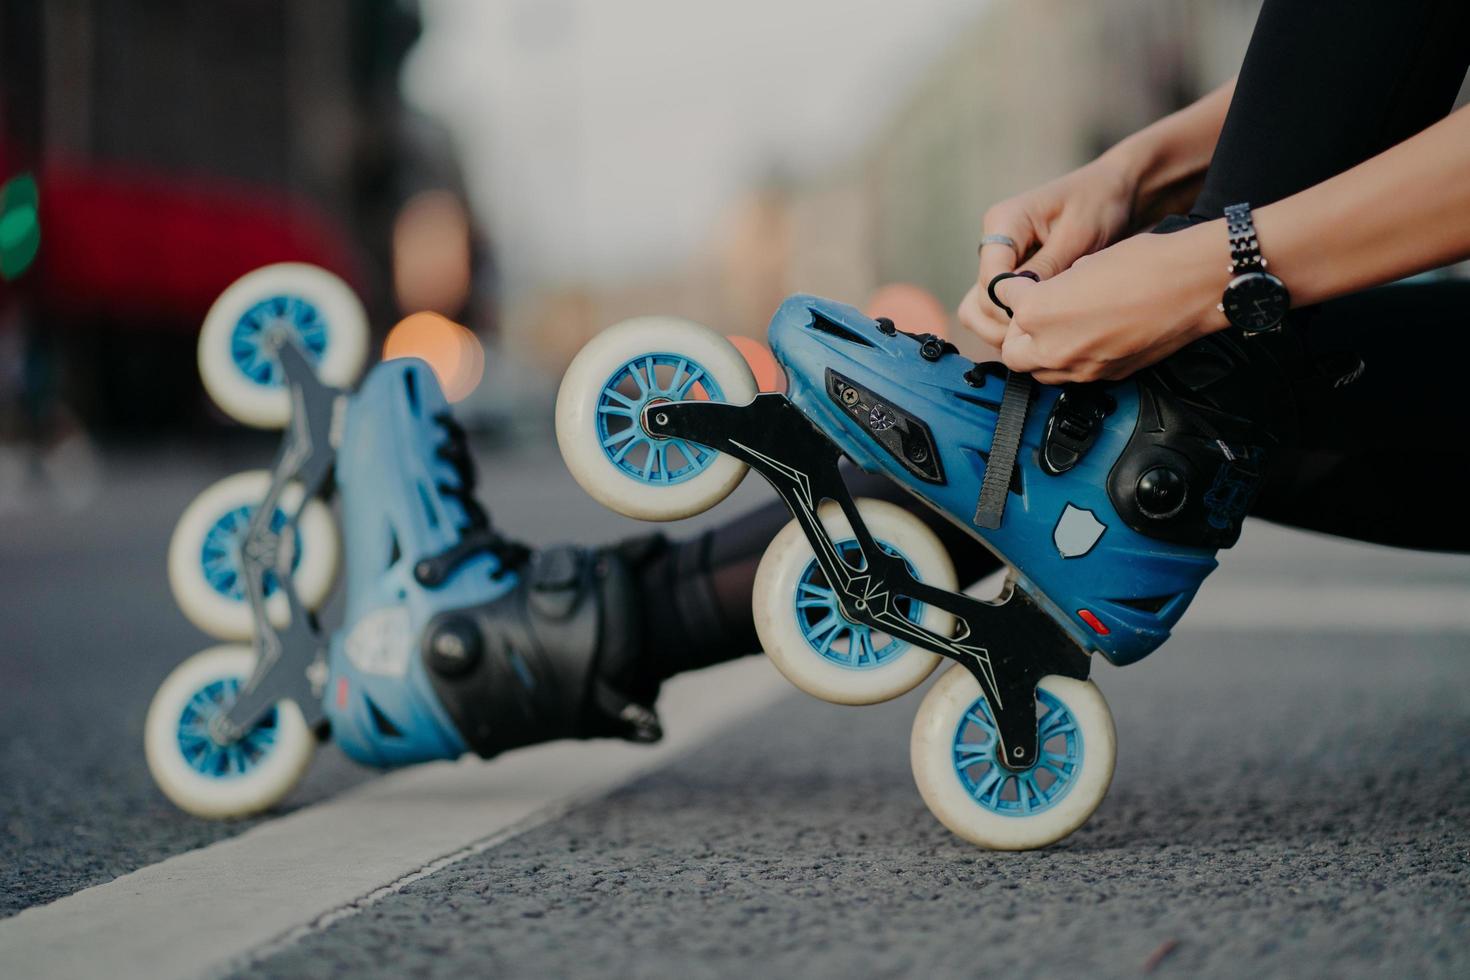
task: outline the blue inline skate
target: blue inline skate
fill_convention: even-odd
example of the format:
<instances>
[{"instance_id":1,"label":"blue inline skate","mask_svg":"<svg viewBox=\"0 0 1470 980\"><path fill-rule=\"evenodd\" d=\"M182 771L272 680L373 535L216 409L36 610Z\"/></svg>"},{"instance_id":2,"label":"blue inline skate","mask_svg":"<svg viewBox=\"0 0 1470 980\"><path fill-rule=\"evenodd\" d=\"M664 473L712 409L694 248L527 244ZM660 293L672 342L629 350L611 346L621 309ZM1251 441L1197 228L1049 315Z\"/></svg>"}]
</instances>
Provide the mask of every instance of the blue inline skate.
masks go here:
<instances>
[{"instance_id":1,"label":"blue inline skate","mask_svg":"<svg viewBox=\"0 0 1470 980\"><path fill-rule=\"evenodd\" d=\"M654 521L686 516L718 503L752 467L770 482L795 515L761 559L753 595L756 626L769 659L800 688L829 701L864 705L899 696L921 683L944 658L957 662L924 697L913 728L910 756L919 790L934 814L955 833L986 848L1044 847L1076 830L1099 805L1110 783L1116 747L1111 713L1089 676L1090 654L1130 664L1162 644L1215 564L1215 550L1233 543L1259 480L1266 440L1249 420L1212 402L1211 387L1241 383L1243 353L1228 339L1196 346L1176 366L1121 383L1048 387L996 364L973 364L939 337L910 335L843 304L796 295L781 305L770 326L771 349L787 374L788 394L757 394L747 365L722 337L696 324L662 317L630 320L601 333L573 361L559 392L556 432L568 466L589 494L622 513ZM957 591L954 568L937 538L912 514L881 501L852 499L838 471L842 455L867 471L882 472L972 533L1010 567L1001 596L988 602Z\"/></svg>"},{"instance_id":2,"label":"blue inline skate","mask_svg":"<svg viewBox=\"0 0 1470 980\"><path fill-rule=\"evenodd\" d=\"M144 723L146 759L158 785L180 808L205 817L232 817L258 812L281 800L303 776L319 739L330 733L350 757L374 766L396 766L475 752L483 756L552 738L612 736L651 742L661 734L653 711L621 695L604 678L622 669L637 631L627 563L620 553L563 547L534 554L498 535L474 496L474 474L464 438L428 365L412 358L380 363L351 394L368 346L365 314L349 287L321 269L288 263L255 271L232 285L215 303L200 334L199 363L207 391L224 412L250 425L287 428L273 467L228 477L201 493L180 519L169 548L169 579L179 605L196 626L229 643L206 650L177 667L159 687ZM330 599L342 564L346 581L340 627L324 630L315 615ZM338 500L346 548L329 502Z\"/></svg>"}]
</instances>

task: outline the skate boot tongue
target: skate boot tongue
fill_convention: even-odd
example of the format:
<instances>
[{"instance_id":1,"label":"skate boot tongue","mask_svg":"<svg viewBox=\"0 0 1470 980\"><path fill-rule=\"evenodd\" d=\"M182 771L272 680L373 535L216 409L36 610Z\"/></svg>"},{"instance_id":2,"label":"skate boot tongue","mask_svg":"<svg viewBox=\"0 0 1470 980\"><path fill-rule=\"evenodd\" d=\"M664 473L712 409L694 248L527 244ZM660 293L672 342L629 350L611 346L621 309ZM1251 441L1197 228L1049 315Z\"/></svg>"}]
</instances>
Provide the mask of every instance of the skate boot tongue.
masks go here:
<instances>
[{"instance_id":1,"label":"skate boot tongue","mask_svg":"<svg viewBox=\"0 0 1470 980\"><path fill-rule=\"evenodd\" d=\"M475 497L477 477L464 429L447 411L434 415L434 421L444 429L446 438L435 450L435 456L452 465L457 480L452 483L441 482L436 485L438 491L458 504L465 517L458 541L440 553L419 558L414 567L414 578L422 585L433 588L443 584L456 569L472 556L488 552L499 558L498 576L525 564L532 554L530 549L499 534L493 527L488 513Z\"/></svg>"}]
</instances>

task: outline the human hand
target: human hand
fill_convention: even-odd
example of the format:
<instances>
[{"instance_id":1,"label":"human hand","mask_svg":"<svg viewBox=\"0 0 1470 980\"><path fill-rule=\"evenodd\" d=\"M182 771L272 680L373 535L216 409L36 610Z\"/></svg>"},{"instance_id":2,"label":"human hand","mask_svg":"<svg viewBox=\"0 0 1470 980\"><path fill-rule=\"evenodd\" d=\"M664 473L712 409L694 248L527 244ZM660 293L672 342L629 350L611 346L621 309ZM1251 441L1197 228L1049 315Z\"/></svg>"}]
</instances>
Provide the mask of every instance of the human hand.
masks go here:
<instances>
[{"instance_id":1,"label":"human hand","mask_svg":"<svg viewBox=\"0 0 1470 980\"><path fill-rule=\"evenodd\" d=\"M1169 234L1140 234L1078 260L1066 271L1038 283L1026 278L1008 278L997 284L995 296L1014 311L1000 345L1001 359L1012 370L1032 373L1037 380L1049 384L1120 379L1154 363L1197 338L1224 328L1228 321L1216 308L1227 278L1228 244L1221 222L1214 221Z\"/></svg>"},{"instance_id":2,"label":"human hand","mask_svg":"<svg viewBox=\"0 0 1470 980\"><path fill-rule=\"evenodd\" d=\"M985 289L995 275L1022 268L1036 272L1044 281L1068 269L1075 261L1116 241L1128 228L1137 187L1132 168L1118 156L1106 155L1056 180L996 204L985 215L983 227L985 235L1005 235L1016 241L1017 250L992 242L981 247L977 283L969 292L957 310L960 321L997 349L1005 339L1008 324L1004 313L991 303Z\"/></svg>"}]
</instances>

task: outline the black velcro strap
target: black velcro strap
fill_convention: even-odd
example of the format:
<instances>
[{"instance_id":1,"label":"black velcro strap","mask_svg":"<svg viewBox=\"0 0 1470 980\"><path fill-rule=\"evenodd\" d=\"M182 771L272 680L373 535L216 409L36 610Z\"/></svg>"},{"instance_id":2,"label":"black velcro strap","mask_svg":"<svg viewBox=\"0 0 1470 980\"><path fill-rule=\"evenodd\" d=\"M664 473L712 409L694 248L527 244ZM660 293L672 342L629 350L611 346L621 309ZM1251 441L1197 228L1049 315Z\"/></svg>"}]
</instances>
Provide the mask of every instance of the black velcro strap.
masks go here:
<instances>
[{"instance_id":1,"label":"black velcro strap","mask_svg":"<svg viewBox=\"0 0 1470 980\"><path fill-rule=\"evenodd\" d=\"M1005 387L973 521L976 526L985 529L996 529L1000 527L1012 477L1018 455L1033 387L1033 380L1028 373L1008 372Z\"/></svg>"}]
</instances>

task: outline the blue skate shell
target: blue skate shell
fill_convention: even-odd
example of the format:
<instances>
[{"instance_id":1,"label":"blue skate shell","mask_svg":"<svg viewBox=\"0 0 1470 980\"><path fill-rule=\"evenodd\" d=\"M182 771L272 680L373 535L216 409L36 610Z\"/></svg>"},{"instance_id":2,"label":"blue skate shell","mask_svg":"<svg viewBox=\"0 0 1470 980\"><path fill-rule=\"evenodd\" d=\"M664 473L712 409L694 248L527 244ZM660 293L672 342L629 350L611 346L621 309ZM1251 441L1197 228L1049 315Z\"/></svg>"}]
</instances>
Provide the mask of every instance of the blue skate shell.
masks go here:
<instances>
[{"instance_id":1,"label":"blue skate shell","mask_svg":"<svg viewBox=\"0 0 1470 980\"><path fill-rule=\"evenodd\" d=\"M1134 432L1139 402L1136 384L1122 381L1107 389L1117 403L1094 446L1071 471L1054 477L1041 469L1036 459L1046 421L1061 388L1038 384L1028 413L1018 460L1019 492L1011 491L1000 528L982 531L973 522L1005 379L988 374L978 388L962 377L971 364L957 355L926 361L913 337L880 332L876 322L853 307L807 295L789 297L771 319L769 344L788 377L788 397L863 470L884 473L964 527L1012 567L1015 583L1047 607L1078 644L1119 664L1135 662L1162 644L1217 561L1211 549L1172 544L1142 535L1127 526L1109 501L1106 478ZM929 425L945 482L931 484L914 476L827 394L825 378L830 368Z\"/></svg>"},{"instance_id":2,"label":"blue skate shell","mask_svg":"<svg viewBox=\"0 0 1470 980\"><path fill-rule=\"evenodd\" d=\"M433 417L450 410L434 375L426 363L409 357L377 365L349 401L336 468L345 540L346 573L344 626L332 636L324 704L336 742L355 760L372 765L393 766L462 755L467 748L431 688L419 645L427 623L440 611L490 601L515 586L514 572L492 579L500 564L492 554L478 554L465 561L437 588L425 588L413 577L414 562L455 545L467 518L458 502L437 489L439 483L455 485L459 480L451 464L434 454L446 435Z\"/></svg>"}]
</instances>

